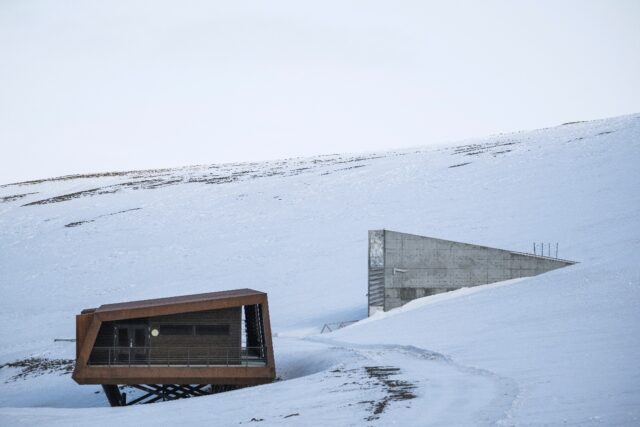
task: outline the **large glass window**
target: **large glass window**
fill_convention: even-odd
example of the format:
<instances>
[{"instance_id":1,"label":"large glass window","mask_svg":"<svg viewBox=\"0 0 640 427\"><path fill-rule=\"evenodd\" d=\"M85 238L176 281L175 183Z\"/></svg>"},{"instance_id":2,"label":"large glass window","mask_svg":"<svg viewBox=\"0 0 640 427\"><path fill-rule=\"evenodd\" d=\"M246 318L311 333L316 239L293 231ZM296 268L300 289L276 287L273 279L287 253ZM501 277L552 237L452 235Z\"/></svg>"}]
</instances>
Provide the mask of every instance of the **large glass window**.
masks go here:
<instances>
[{"instance_id":1,"label":"large glass window","mask_svg":"<svg viewBox=\"0 0 640 427\"><path fill-rule=\"evenodd\" d=\"M129 338L128 329L126 328L118 328L117 331L117 345L121 347L128 347L130 343L129 342Z\"/></svg>"},{"instance_id":2,"label":"large glass window","mask_svg":"<svg viewBox=\"0 0 640 427\"><path fill-rule=\"evenodd\" d=\"M222 336L226 336L230 335L230 325L195 325L195 331L196 335Z\"/></svg>"},{"instance_id":3,"label":"large glass window","mask_svg":"<svg viewBox=\"0 0 640 427\"><path fill-rule=\"evenodd\" d=\"M160 335L193 335L193 325L160 325Z\"/></svg>"}]
</instances>

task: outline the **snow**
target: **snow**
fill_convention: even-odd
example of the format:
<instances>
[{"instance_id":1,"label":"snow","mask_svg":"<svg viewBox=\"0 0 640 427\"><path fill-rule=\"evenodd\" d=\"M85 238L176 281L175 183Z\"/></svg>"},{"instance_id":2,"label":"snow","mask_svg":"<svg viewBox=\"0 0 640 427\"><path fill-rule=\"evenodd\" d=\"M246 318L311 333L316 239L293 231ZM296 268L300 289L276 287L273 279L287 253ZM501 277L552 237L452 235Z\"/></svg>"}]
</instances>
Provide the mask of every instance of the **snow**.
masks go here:
<instances>
[{"instance_id":1,"label":"snow","mask_svg":"<svg viewBox=\"0 0 640 427\"><path fill-rule=\"evenodd\" d=\"M58 372L11 381L15 368L0 368L0 425L72 425L89 418L95 425L150 425L160 418L167 422L216 422L223 425L593 425L637 425L640 421L640 365L636 362L640 344L640 275L638 252L640 241L640 114L461 142L450 147L409 149L391 152L328 156L272 162L206 166L109 176L85 177L0 187L0 199L18 194L37 193L0 203L0 364L36 355L60 360L74 357L75 345L52 339L74 337L74 315L84 308L106 303L246 287L269 293L278 374L281 382L195 399L112 410L97 386L80 386ZM324 323L365 318L367 230L383 228L521 251L531 251L533 241L559 242L559 256L580 263L536 277L467 289L420 299L392 312L382 313L330 334L318 334ZM367 367L399 367L393 378L410 383L415 399L389 401L382 413L374 415L374 406L391 394L384 383L368 374ZM111 193L92 192L66 201L22 206L36 201L97 188ZM136 186L165 185L146 189L120 184L143 181Z\"/></svg>"}]
</instances>

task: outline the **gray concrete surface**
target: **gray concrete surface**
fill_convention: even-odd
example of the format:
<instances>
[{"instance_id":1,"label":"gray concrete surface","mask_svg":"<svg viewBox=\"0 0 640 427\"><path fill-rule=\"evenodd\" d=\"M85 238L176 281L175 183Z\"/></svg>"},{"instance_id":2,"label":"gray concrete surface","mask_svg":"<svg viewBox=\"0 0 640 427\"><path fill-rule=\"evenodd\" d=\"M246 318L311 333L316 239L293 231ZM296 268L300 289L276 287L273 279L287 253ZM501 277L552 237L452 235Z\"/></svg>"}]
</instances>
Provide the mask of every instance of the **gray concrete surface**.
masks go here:
<instances>
[{"instance_id":1,"label":"gray concrete surface","mask_svg":"<svg viewBox=\"0 0 640 427\"><path fill-rule=\"evenodd\" d=\"M576 263L572 261L523 253L385 230L369 230L369 315L381 310L385 311L401 306L414 299L461 288L482 285L517 278L533 276Z\"/></svg>"}]
</instances>

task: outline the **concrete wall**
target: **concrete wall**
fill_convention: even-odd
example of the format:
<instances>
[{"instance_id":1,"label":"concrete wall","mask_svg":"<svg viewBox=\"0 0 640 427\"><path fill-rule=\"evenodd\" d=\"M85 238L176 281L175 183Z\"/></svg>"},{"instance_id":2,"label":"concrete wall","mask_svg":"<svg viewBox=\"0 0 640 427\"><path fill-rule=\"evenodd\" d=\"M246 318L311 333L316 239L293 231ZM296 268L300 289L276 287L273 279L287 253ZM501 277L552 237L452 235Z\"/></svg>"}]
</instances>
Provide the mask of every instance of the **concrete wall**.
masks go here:
<instances>
[{"instance_id":1,"label":"concrete wall","mask_svg":"<svg viewBox=\"0 0 640 427\"><path fill-rule=\"evenodd\" d=\"M380 309L385 311L401 306L411 300L418 298L464 287L469 287L517 278L533 276L575 263L570 261L515 252L499 249L384 230L370 230L369 235L369 316Z\"/></svg>"}]
</instances>

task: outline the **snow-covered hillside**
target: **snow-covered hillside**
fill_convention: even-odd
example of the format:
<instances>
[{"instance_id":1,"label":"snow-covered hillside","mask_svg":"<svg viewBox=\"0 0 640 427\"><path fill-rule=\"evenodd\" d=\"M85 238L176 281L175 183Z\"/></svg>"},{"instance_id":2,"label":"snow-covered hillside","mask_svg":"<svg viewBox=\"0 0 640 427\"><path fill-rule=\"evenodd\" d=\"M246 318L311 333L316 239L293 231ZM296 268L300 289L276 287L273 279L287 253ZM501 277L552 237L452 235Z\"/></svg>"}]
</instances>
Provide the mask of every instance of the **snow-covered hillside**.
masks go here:
<instances>
[{"instance_id":1,"label":"snow-covered hillside","mask_svg":"<svg viewBox=\"0 0 640 427\"><path fill-rule=\"evenodd\" d=\"M88 418L95 425L156 425L160 417L167 422L270 425L640 425L640 166L640 114L461 142L456 146L353 155L338 155L260 163L219 165L56 178L0 186L0 364L38 357L58 364L30 373L9 365L0 369L0 425L77 425ZM78 386L65 371L76 347L53 339L74 337L74 315L82 309L106 303L238 288L260 289L269 293L278 375L285 381L196 399L112 410L98 386ZM325 323L366 317L367 230L382 228L528 252L533 241L559 242L559 256L581 263L536 277L428 297L330 334L318 334Z\"/></svg>"}]
</instances>

